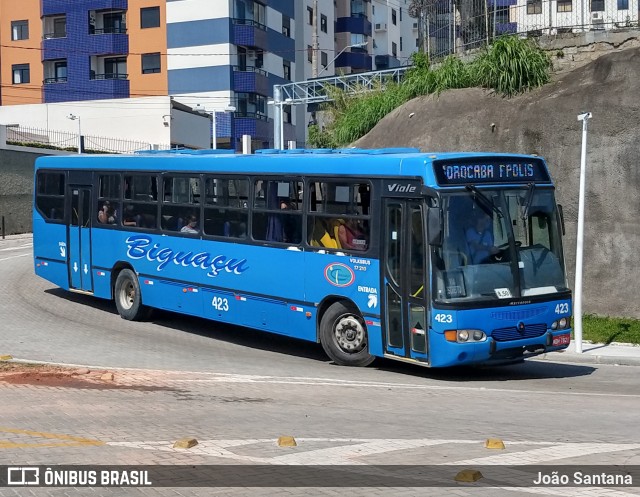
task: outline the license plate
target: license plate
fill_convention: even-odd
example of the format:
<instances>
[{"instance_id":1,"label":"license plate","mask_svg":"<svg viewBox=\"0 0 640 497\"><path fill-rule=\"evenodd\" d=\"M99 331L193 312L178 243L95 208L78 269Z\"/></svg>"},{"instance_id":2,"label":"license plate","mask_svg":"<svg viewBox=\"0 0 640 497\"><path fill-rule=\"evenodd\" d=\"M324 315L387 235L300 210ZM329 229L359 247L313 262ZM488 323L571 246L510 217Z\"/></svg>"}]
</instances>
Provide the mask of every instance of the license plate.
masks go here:
<instances>
[{"instance_id":1,"label":"license plate","mask_svg":"<svg viewBox=\"0 0 640 497\"><path fill-rule=\"evenodd\" d=\"M553 341L553 346L568 345L570 342L570 334L563 334L565 335L554 336Z\"/></svg>"}]
</instances>

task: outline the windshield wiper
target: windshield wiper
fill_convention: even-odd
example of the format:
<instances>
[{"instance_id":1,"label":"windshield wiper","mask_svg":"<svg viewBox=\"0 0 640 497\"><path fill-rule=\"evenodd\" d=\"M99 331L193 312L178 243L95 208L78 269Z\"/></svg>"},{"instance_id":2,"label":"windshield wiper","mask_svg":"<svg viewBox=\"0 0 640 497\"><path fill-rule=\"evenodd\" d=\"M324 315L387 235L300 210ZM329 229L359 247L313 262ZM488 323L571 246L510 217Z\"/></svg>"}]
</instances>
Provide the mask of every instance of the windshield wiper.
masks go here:
<instances>
[{"instance_id":1,"label":"windshield wiper","mask_svg":"<svg viewBox=\"0 0 640 497\"><path fill-rule=\"evenodd\" d=\"M529 183L527 186L528 190L524 208L522 212L522 218L525 223L528 218L529 211L531 206L534 192L536 187L535 183Z\"/></svg>"},{"instance_id":2,"label":"windshield wiper","mask_svg":"<svg viewBox=\"0 0 640 497\"><path fill-rule=\"evenodd\" d=\"M504 217L503 216L502 212L497 208L491 200L474 185L466 185L465 188L473 194L472 197L475 202L482 208L487 211L493 211L500 218Z\"/></svg>"}]
</instances>

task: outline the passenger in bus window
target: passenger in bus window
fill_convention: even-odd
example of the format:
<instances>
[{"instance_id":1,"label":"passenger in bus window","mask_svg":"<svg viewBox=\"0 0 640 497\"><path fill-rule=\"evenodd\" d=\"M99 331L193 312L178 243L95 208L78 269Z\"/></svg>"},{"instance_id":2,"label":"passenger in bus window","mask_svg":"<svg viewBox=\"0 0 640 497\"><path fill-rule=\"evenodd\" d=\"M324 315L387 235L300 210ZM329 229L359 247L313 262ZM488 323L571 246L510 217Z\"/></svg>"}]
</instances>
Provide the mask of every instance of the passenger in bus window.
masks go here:
<instances>
[{"instance_id":1,"label":"passenger in bus window","mask_svg":"<svg viewBox=\"0 0 640 497\"><path fill-rule=\"evenodd\" d=\"M283 237L282 241L289 243L296 244L300 243L301 239L300 228L299 223L301 220L299 216L288 214L282 215L282 223ZM290 211L295 210L292 203L286 200L280 200L280 209L283 211Z\"/></svg>"},{"instance_id":2,"label":"passenger in bus window","mask_svg":"<svg viewBox=\"0 0 640 497\"><path fill-rule=\"evenodd\" d=\"M98 213L98 221L103 224L115 224L116 220L115 214L115 210L109 201L105 201L101 209Z\"/></svg>"},{"instance_id":3,"label":"passenger in bus window","mask_svg":"<svg viewBox=\"0 0 640 497\"><path fill-rule=\"evenodd\" d=\"M123 225L126 226L137 226L137 217L135 214L133 205L127 205L127 206L124 213L123 220Z\"/></svg>"},{"instance_id":4,"label":"passenger in bus window","mask_svg":"<svg viewBox=\"0 0 640 497\"><path fill-rule=\"evenodd\" d=\"M367 241L365 236L358 226L356 221L353 219L338 219L339 224L338 227L337 237L342 248L344 248L363 251L367 249Z\"/></svg>"},{"instance_id":5,"label":"passenger in bus window","mask_svg":"<svg viewBox=\"0 0 640 497\"><path fill-rule=\"evenodd\" d=\"M181 232L184 233L189 233L196 234L199 232L197 228L197 217L194 215L190 215L187 220L187 224L181 228Z\"/></svg>"},{"instance_id":6,"label":"passenger in bus window","mask_svg":"<svg viewBox=\"0 0 640 497\"><path fill-rule=\"evenodd\" d=\"M466 235L466 239L472 264L479 264L489 262L491 256L498 254L500 250L494 246L494 239L491 230L491 217L482 211L475 214L474 225L467 230Z\"/></svg>"}]
</instances>

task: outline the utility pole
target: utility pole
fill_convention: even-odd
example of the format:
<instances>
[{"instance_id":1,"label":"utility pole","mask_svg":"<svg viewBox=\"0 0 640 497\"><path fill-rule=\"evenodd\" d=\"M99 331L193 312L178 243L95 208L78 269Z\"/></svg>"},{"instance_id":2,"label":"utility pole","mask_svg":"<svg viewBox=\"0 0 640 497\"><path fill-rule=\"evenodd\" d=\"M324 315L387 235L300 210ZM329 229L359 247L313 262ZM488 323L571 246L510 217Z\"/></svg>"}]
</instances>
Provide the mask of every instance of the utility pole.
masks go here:
<instances>
[{"instance_id":1,"label":"utility pole","mask_svg":"<svg viewBox=\"0 0 640 497\"><path fill-rule=\"evenodd\" d=\"M312 78L316 78L318 75L318 66L317 62L319 46L318 37L318 0L313 0L313 8L312 19L313 23L312 28Z\"/></svg>"}]
</instances>

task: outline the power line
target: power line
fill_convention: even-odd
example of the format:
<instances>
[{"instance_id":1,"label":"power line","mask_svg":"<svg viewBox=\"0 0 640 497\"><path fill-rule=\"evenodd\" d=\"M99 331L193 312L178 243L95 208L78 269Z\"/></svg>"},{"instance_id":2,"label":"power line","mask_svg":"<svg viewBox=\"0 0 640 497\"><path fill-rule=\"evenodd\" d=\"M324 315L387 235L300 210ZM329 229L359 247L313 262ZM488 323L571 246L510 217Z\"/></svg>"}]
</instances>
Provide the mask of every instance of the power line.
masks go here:
<instances>
[{"instance_id":1,"label":"power line","mask_svg":"<svg viewBox=\"0 0 640 497\"><path fill-rule=\"evenodd\" d=\"M99 54L90 51L70 49L47 49L40 47L24 47L4 44L0 44L0 48L16 50L20 50L44 52L57 52L67 54L102 56L110 56L119 54ZM128 51L125 55L147 55L150 53L158 53L162 56L179 57L222 56L235 56L239 54L235 53L181 53L157 52L134 52ZM259 53L268 54L270 53L279 56L281 54L298 53L296 52L305 53L309 51L307 47L302 49L286 50L268 50L258 49L253 51ZM321 50L329 52L336 52L335 47L331 48L323 48L319 47L317 50Z\"/></svg>"}]
</instances>

